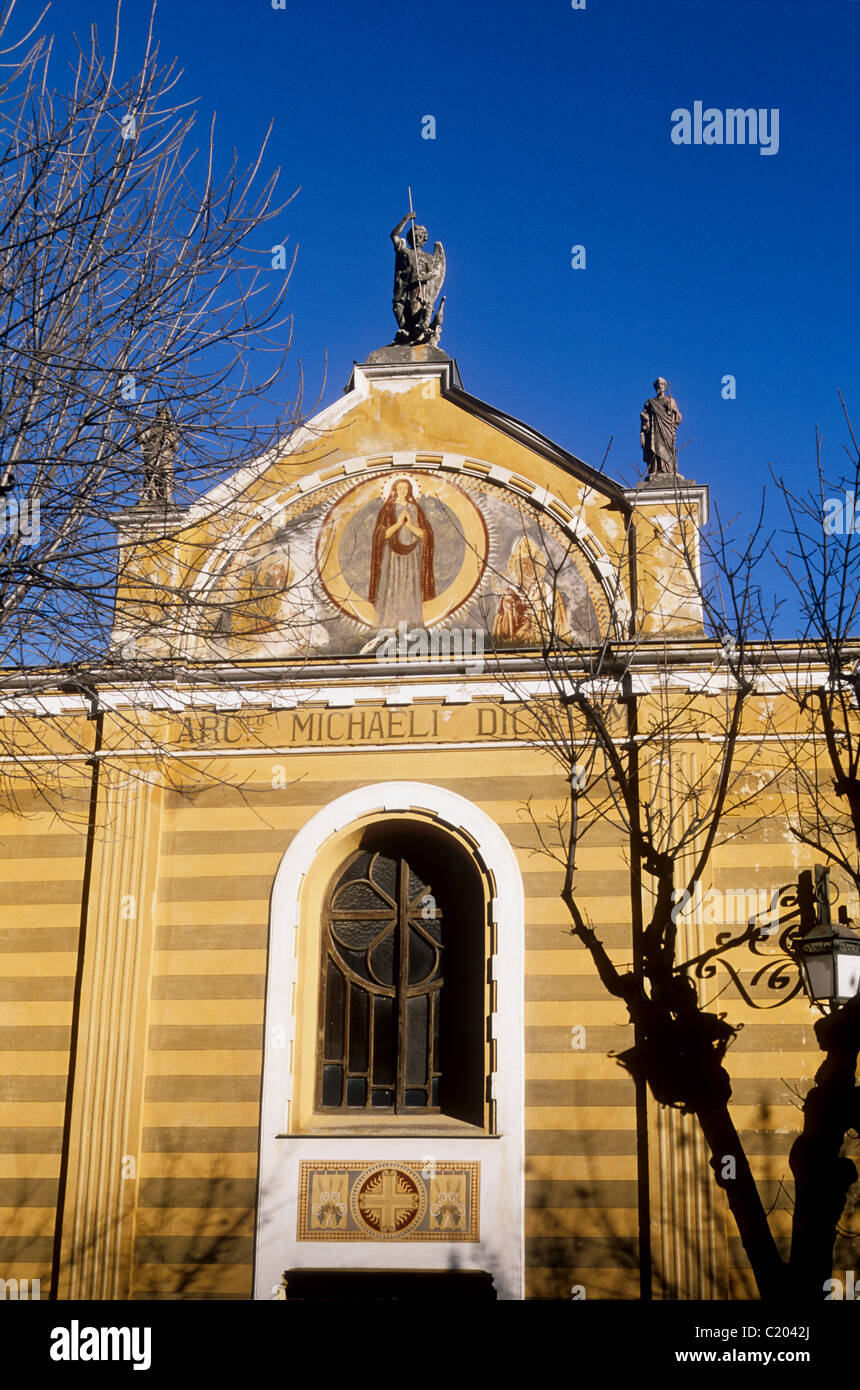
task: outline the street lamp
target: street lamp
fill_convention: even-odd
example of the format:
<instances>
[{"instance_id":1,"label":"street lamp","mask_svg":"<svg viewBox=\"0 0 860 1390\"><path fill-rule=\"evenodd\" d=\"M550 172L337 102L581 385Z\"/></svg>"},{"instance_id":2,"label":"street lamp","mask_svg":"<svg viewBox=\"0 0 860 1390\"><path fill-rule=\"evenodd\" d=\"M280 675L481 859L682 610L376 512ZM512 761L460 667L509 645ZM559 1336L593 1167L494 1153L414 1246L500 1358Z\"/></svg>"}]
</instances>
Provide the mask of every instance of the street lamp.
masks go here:
<instances>
[{"instance_id":1,"label":"street lamp","mask_svg":"<svg viewBox=\"0 0 860 1390\"><path fill-rule=\"evenodd\" d=\"M860 992L860 936L848 925L847 916L842 916L844 909L840 910L840 920L834 925L831 919L829 895L829 869L816 865L815 874L816 925L797 941L796 950L804 987L812 1002L822 1007L826 1004L831 1010Z\"/></svg>"}]
</instances>

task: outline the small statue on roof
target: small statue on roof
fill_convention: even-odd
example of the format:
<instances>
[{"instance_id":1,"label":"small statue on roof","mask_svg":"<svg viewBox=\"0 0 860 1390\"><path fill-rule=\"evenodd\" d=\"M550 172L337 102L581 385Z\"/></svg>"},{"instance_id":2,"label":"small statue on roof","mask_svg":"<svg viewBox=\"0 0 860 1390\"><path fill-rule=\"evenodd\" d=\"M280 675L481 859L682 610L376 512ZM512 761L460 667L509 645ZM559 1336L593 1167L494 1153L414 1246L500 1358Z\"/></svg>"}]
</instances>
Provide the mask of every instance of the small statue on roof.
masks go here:
<instances>
[{"instance_id":1,"label":"small statue on roof","mask_svg":"<svg viewBox=\"0 0 860 1390\"><path fill-rule=\"evenodd\" d=\"M423 249L428 239L427 228L416 223L410 195L410 210L390 233L395 249L395 267L393 309L398 326L394 344L439 343L445 301L443 297L434 315L434 305L443 283L446 270L445 252L440 241L435 242L432 255ZM410 220L413 224L405 239L400 234Z\"/></svg>"},{"instance_id":2,"label":"small statue on roof","mask_svg":"<svg viewBox=\"0 0 860 1390\"><path fill-rule=\"evenodd\" d=\"M158 408L154 420L137 430L137 437L143 456L143 485L139 499L141 503L172 503L174 478L174 462L179 441L179 433L167 406L163 405Z\"/></svg>"},{"instance_id":3,"label":"small statue on roof","mask_svg":"<svg viewBox=\"0 0 860 1390\"><path fill-rule=\"evenodd\" d=\"M682 417L676 402L669 393L669 382L660 376L653 384L657 395L646 402L641 413L640 443L649 478L662 474L677 475L676 433Z\"/></svg>"}]
</instances>

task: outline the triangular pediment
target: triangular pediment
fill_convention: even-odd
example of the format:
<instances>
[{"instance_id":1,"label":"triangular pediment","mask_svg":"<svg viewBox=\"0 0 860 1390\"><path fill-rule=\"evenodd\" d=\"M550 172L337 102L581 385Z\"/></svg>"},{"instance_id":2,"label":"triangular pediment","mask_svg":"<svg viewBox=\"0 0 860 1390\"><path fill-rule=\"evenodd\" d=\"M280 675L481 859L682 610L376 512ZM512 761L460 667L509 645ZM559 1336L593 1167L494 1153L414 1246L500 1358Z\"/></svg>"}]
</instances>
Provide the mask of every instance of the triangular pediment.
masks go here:
<instances>
[{"instance_id":1,"label":"triangular pediment","mask_svg":"<svg viewBox=\"0 0 860 1390\"><path fill-rule=\"evenodd\" d=\"M117 639L137 638L194 660L333 659L389 655L411 640L419 655L422 642L458 653L473 649L480 633L481 650L539 649L550 631L561 641L590 646L608 633L623 633L629 620L628 540L631 505L622 488L529 427L463 391L454 361L438 351L412 350L406 360L356 364L345 396L309 420L283 445L234 475L184 513L154 559L129 530L123 538L125 595L119 593ZM145 566L172 576L173 599L164 612L142 605L133 578Z\"/></svg>"}]
</instances>

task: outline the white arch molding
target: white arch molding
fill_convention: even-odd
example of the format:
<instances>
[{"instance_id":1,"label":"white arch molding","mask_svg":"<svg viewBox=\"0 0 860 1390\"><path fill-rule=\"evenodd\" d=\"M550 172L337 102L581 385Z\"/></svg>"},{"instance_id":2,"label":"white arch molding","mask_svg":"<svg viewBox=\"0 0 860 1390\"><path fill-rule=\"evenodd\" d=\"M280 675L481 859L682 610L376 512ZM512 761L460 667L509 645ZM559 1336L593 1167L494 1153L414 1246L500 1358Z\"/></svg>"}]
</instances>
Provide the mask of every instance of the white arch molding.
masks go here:
<instances>
[{"instance_id":1,"label":"white arch molding","mask_svg":"<svg viewBox=\"0 0 860 1390\"><path fill-rule=\"evenodd\" d=\"M520 871L510 843L492 819L466 798L435 785L416 782L386 782L353 790L320 809L294 837L276 873L271 900L255 1260L255 1299L271 1299L285 1268L475 1269L491 1272L499 1299L522 1299L524 1271L523 1190L524 1162L524 1086L523 1043L524 897ZM491 1016L497 1056L492 1091L496 1101L497 1133L492 1136L360 1137L341 1131L319 1136L287 1132L287 1114L293 1086L295 1010L298 991L299 937L303 888L316 857L332 840L369 817L409 815L431 815L437 828L469 837L481 866L492 873L497 891L490 908L495 925L496 954L492 958L492 974L496 984L496 1012ZM480 1162L480 1241L297 1241L299 1160L424 1160Z\"/></svg>"},{"instance_id":2,"label":"white arch molding","mask_svg":"<svg viewBox=\"0 0 860 1390\"><path fill-rule=\"evenodd\" d=\"M232 526L209 552L196 574L190 591L199 601L206 590L214 589L240 548L249 546L258 532L277 521L295 501L347 479L409 471L450 473L492 483L530 504L538 514L545 515L569 536L590 568L608 608L611 623L624 632L633 612L618 564L610 556L601 540L586 521L582 504L578 511L545 488L525 479L509 468L452 452L433 454L418 450L403 450L387 455L358 455L286 483L246 512L240 511ZM218 497L220 508L237 497L221 493L230 484L223 484L210 495L209 502ZM189 515L189 520L212 514L203 497ZM199 646L203 639L196 637L193 646Z\"/></svg>"}]
</instances>

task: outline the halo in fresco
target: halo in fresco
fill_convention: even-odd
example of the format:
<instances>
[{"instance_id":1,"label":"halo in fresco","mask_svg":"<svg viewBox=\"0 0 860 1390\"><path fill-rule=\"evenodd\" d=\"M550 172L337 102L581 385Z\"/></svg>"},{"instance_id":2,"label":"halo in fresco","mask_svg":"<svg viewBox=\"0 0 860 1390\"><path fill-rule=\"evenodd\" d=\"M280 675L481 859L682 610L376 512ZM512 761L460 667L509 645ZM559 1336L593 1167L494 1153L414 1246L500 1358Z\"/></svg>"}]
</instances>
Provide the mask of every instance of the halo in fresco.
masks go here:
<instances>
[{"instance_id":1,"label":"halo in fresco","mask_svg":"<svg viewBox=\"0 0 860 1390\"><path fill-rule=\"evenodd\" d=\"M452 627L483 633L495 648L540 648L549 626L560 641L592 644L611 624L606 598L580 549L554 519L491 478L449 474L411 466L349 475L297 496L249 534L212 579L205 596L207 622L196 649L203 655L303 658L315 652L332 656L369 653L388 633Z\"/></svg>"},{"instance_id":2,"label":"halo in fresco","mask_svg":"<svg viewBox=\"0 0 860 1390\"><path fill-rule=\"evenodd\" d=\"M402 621L410 628L424 628L439 623L464 604L479 585L486 565L488 550L487 530L481 513L470 497L450 480L425 474L398 473L392 477L367 479L338 500L321 525L317 548L318 573L326 594L338 610L371 629L397 628Z\"/></svg>"}]
</instances>

